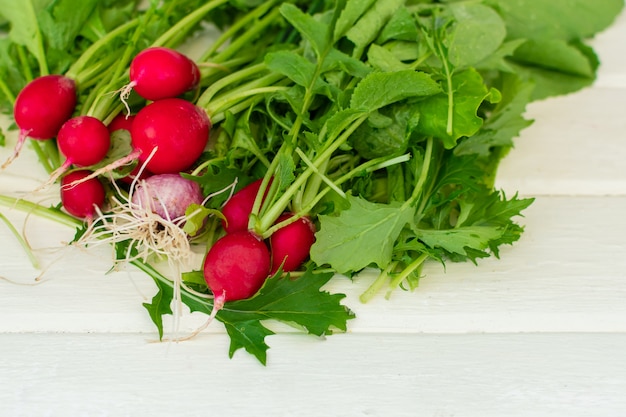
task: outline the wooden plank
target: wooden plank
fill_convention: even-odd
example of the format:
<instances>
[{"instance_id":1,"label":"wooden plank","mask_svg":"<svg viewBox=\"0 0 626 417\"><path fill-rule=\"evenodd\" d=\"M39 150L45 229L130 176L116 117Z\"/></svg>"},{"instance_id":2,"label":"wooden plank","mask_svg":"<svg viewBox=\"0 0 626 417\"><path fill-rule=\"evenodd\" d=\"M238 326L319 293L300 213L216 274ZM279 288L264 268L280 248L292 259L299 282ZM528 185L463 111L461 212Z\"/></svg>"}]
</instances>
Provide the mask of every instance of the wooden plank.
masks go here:
<instances>
[{"instance_id":1,"label":"wooden plank","mask_svg":"<svg viewBox=\"0 0 626 417\"><path fill-rule=\"evenodd\" d=\"M244 352L238 352L232 360L226 359L227 342L208 334L194 341L171 345L147 343L143 334L0 334L0 416L28 416L188 416L211 415L245 416L258 415L289 416L395 416L557 417L626 416L626 334L551 334L394 335L364 334L340 335L321 341L314 338L286 335L270 337L271 348L266 369Z\"/></svg>"},{"instance_id":2,"label":"wooden plank","mask_svg":"<svg viewBox=\"0 0 626 417\"><path fill-rule=\"evenodd\" d=\"M624 236L626 231L623 215L626 211L626 197L540 197L528 210L523 221L527 230L519 243L503 249L501 259L482 260L477 267L470 263L448 264L446 271L437 262L428 264L420 286L415 292L395 291L390 300L384 300L384 293L367 304L362 304L357 298L374 279L374 273L367 273L353 282L338 276L327 286L330 291L348 294L345 302L358 316L349 324L352 332L410 333L429 332L518 332L587 331L626 332L626 264ZM46 272L47 282L36 286L22 286L0 281L0 332L142 332L155 335L155 330L141 304L153 296L156 290L150 279L139 272L104 274L111 267L109 250L104 249L90 253L77 249L55 253L46 258L62 257ZM27 261L19 248L8 246L1 255L3 275L22 282L31 282L35 272L25 267ZM73 233L50 224L37 228L44 220L32 219L28 232L31 242L37 247L52 245L55 240L70 239ZM203 315L186 315L181 328L190 332L204 321ZM5 242L12 238L0 227L0 240ZM222 332L222 326L217 323L208 331Z\"/></svg>"}]
</instances>

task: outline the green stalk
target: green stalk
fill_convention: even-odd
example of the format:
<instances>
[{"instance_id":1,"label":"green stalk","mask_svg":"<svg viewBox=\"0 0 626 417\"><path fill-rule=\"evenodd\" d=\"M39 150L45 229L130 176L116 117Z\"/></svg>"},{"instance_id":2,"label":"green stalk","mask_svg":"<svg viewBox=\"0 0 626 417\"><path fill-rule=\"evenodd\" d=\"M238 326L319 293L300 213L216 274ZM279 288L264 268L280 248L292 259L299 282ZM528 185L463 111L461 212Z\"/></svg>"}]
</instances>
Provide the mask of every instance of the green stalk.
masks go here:
<instances>
[{"instance_id":1,"label":"green stalk","mask_svg":"<svg viewBox=\"0 0 626 417\"><path fill-rule=\"evenodd\" d=\"M267 70L267 66L263 63L258 64L247 67L236 72L223 77L206 88L196 101L196 105L202 108L204 108L210 103L217 92L226 87L233 84L236 84L241 81L246 79L251 76Z\"/></svg>"},{"instance_id":2,"label":"green stalk","mask_svg":"<svg viewBox=\"0 0 626 417\"><path fill-rule=\"evenodd\" d=\"M400 284L403 281L412 273L422 265L428 258L428 254L424 253L421 255L412 262L400 273L390 282L389 289L385 297L387 299L389 299L392 293Z\"/></svg>"},{"instance_id":3,"label":"green stalk","mask_svg":"<svg viewBox=\"0 0 626 417\"><path fill-rule=\"evenodd\" d=\"M296 194L300 188L314 172L314 168L318 168L329 159L336 150L344 143L345 143L352 134L367 118L369 114L365 114L360 117L351 123L349 127L320 154L313 160L313 165L304 170L279 198L257 221L255 226L255 230L259 235L263 235L272 225L289 204L291 200ZM259 195L263 195L263 191L260 191ZM279 158L274 158L273 163Z\"/></svg>"},{"instance_id":4,"label":"green stalk","mask_svg":"<svg viewBox=\"0 0 626 417\"><path fill-rule=\"evenodd\" d=\"M217 50L229 40L234 39L237 32L242 28L247 26L253 28L258 24L258 22L250 25L250 22L258 18L267 12L268 9L274 6L277 1L275 0L271 0L263 3L254 10L236 21L233 25L223 32L221 34L203 54L199 60L201 62L209 61L210 57L217 52ZM255 29L254 33L256 33Z\"/></svg>"},{"instance_id":5,"label":"green stalk","mask_svg":"<svg viewBox=\"0 0 626 417\"><path fill-rule=\"evenodd\" d=\"M201 21L204 16L212 10L223 4L228 3L229 0L212 0L192 12L179 21L152 43L152 46L163 46L172 47L177 45L183 38L187 36L189 30L196 24Z\"/></svg>"},{"instance_id":6,"label":"green stalk","mask_svg":"<svg viewBox=\"0 0 626 417\"><path fill-rule=\"evenodd\" d=\"M392 271L397 267L398 263L397 261L393 261L383 269L375 280L368 288L365 292L362 293L359 299L362 303L366 303L370 301L375 295L379 293L382 288L389 278Z\"/></svg>"},{"instance_id":7,"label":"green stalk","mask_svg":"<svg viewBox=\"0 0 626 417\"><path fill-rule=\"evenodd\" d=\"M31 248L26 241L19 232L13 225L6 216L0 213L0 220L4 222L16 239L27 255L32 266L36 269L40 269L40 265L38 260L35 256Z\"/></svg>"},{"instance_id":8,"label":"green stalk","mask_svg":"<svg viewBox=\"0 0 626 417\"><path fill-rule=\"evenodd\" d=\"M205 109L209 117L221 111L223 113L228 110L236 104L242 101L242 99L248 98L254 96L286 90L288 88L284 86L267 86L265 87L261 87L242 90L244 91L237 91L233 94L228 94L213 102Z\"/></svg>"},{"instance_id":9,"label":"green stalk","mask_svg":"<svg viewBox=\"0 0 626 417\"><path fill-rule=\"evenodd\" d=\"M83 78L80 74L93 57L100 52L102 48L107 47L112 40L133 28L140 23L140 16L119 26L94 43L86 50L82 54L71 66L66 73L67 77L77 80Z\"/></svg>"},{"instance_id":10,"label":"green stalk","mask_svg":"<svg viewBox=\"0 0 626 417\"><path fill-rule=\"evenodd\" d=\"M231 40L231 42L225 49L214 56L212 61L218 63L230 58L241 50L245 46L251 44L254 38L263 31L272 23L280 13L279 9L276 8L262 19L257 22L246 32L238 36L236 40Z\"/></svg>"},{"instance_id":11,"label":"green stalk","mask_svg":"<svg viewBox=\"0 0 626 417\"><path fill-rule=\"evenodd\" d=\"M34 79L34 76L28 63L28 59L26 53L24 49L20 44L16 48L18 56L22 70L22 74L24 74L27 83Z\"/></svg>"},{"instance_id":12,"label":"green stalk","mask_svg":"<svg viewBox=\"0 0 626 417\"><path fill-rule=\"evenodd\" d=\"M412 205L415 204L420 197L423 191L423 188L429 173L433 150L433 143L434 141L432 137L429 137L426 142L426 147L424 155L424 158L417 184L413 190L412 194L410 198L404 202L401 209L403 210Z\"/></svg>"},{"instance_id":13,"label":"green stalk","mask_svg":"<svg viewBox=\"0 0 626 417\"><path fill-rule=\"evenodd\" d=\"M37 156L40 163L48 174L51 174L56 168L51 164L49 159L42 147L40 141L36 140L32 140L28 142L30 143Z\"/></svg>"},{"instance_id":14,"label":"green stalk","mask_svg":"<svg viewBox=\"0 0 626 417\"><path fill-rule=\"evenodd\" d=\"M5 80L0 79L0 89L6 98L10 103L14 103L16 98L11 91L7 85L4 81Z\"/></svg>"},{"instance_id":15,"label":"green stalk","mask_svg":"<svg viewBox=\"0 0 626 417\"><path fill-rule=\"evenodd\" d=\"M83 225L82 221L57 209L45 207L39 204L22 199L3 195L0 195L0 205L4 206L8 208L15 209L28 213L34 214L40 217L51 220L63 225L76 228Z\"/></svg>"}]
</instances>

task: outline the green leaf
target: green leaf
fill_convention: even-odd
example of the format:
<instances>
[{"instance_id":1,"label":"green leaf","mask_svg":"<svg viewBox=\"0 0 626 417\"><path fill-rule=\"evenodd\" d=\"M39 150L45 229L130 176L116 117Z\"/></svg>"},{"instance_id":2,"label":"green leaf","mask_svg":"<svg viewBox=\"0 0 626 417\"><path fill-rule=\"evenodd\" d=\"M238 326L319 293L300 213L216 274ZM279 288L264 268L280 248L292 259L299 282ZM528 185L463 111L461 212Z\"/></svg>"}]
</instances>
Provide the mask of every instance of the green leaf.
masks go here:
<instances>
[{"instance_id":1,"label":"green leaf","mask_svg":"<svg viewBox=\"0 0 626 417\"><path fill-rule=\"evenodd\" d=\"M159 334L159 338L163 339L163 315L172 315L171 303L173 298L173 287L165 282L165 280L160 280L153 277L158 291L153 297L150 303L143 303L143 305L147 310L151 319L157 328Z\"/></svg>"},{"instance_id":2,"label":"green leaf","mask_svg":"<svg viewBox=\"0 0 626 417\"><path fill-rule=\"evenodd\" d=\"M624 0L485 0L485 3L496 9L506 22L509 39L520 38L546 40L560 39L568 41L590 37L603 30L611 24L624 6Z\"/></svg>"},{"instance_id":3,"label":"green leaf","mask_svg":"<svg viewBox=\"0 0 626 417\"><path fill-rule=\"evenodd\" d=\"M301 11L298 7L289 3L283 3L280 7L280 12L290 24L294 26L304 38L308 40L320 60L325 55L325 51L330 48L330 29L328 25L318 20L314 17Z\"/></svg>"},{"instance_id":4,"label":"green leaf","mask_svg":"<svg viewBox=\"0 0 626 417\"><path fill-rule=\"evenodd\" d=\"M345 35L349 40L353 42L356 48L356 57L360 56L359 52L363 50L376 39L383 28L389 20L404 4L405 0L386 0L384 1L378 1L373 3L372 7L367 10L347 31Z\"/></svg>"},{"instance_id":5,"label":"green leaf","mask_svg":"<svg viewBox=\"0 0 626 417\"><path fill-rule=\"evenodd\" d=\"M376 72L370 74L360 81L355 89L351 99L350 108L367 112L372 112L386 106L401 100L413 97L423 97L432 95L441 91L441 87L427 73L410 70L405 70L388 73Z\"/></svg>"},{"instance_id":6,"label":"green leaf","mask_svg":"<svg viewBox=\"0 0 626 417\"><path fill-rule=\"evenodd\" d=\"M409 69L409 65L400 60L387 48L374 44L372 44L368 50L367 54L368 62L375 68L383 72L387 72L400 71Z\"/></svg>"},{"instance_id":7,"label":"green leaf","mask_svg":"<svg viewBox=\"0 0 626 417\"><path fill-rule=\"evenodd\" d=\"M81 31L91 15L95 11L98 4L98 0L55 0L52 4L40 13L39 18L41 29L50 47L60 50L69 49L73 46L74 41L76 37Z\"/></svg>"},{"instance_id":8,"label":"green leaf","mask_svg":"<svg viewBox=\"0 0 626 417\"><path fill-rule=\"evenodd\" d=\"M318 273L308 270L298 278L275 276L268 279L256 295L249 299L229 302L216 314L216 319L223 323L231 340L229 351L231 358L238 349L243 348L256 357L262 364L266 364L266 352L269 347L265 342L265 337L274 333L262 324L267 320L275 320L296 326L311 334L319 336L332 334L334 330L347 331L347 320L354 318L354 314L340 302L346 296L342 294L331 294L320 289L333 277L332 273ZM157 285L158 291L150 303L144 304L157 328L162 339L163 334L162 315L173 313L170 307L173 297L173 283L149 265L137 261L132 263L151 276ZM181 292L182 302L189 307L190 311L210 314L213 308L212 300L205 299L188 292L183 288Z\"/></svg>"},{"instance_id":9,"label":"green leaf","mask_svg":"<svg viewBox=\"0 0 626 417\"><path fill-rule=\"evenodd\" d=\"M346 33L355 23L375 2L375 0L348 0L345 7L337 20L334 31L334 40L336 41Z\"/></svg>"},{"instance_id":10,"label":"green leaf","mask_svg":"<svg viewBox=\"0 0 626 417\"><path fill-rule=\"evenodd\" d=\"M500 46L506 37L506 27L501 17L491 8L479 3L468 2L451 3L449 7L454 19L453 32L449 40L448 49L448 58L454 67L459 68L471 66L495 52Z\"/></svg>"},{"instance_id":11,"label":"green leaf","mask_svg":"<svg viewBox=\"0 0 626 417\"><path fill-rule=\"evenodd\" d=\"M452 134L448 134L448 120L450 108L449 98L447 94L439 94L428 98L416 104L420 108L421 116L418 130L424 135L438 138L443 141L445 148L454 148L458 139L464 136L470 136L476 133L483 124L483 119L476 114L481 104L490 97L491 92L486 87L480 74L475 69L467 69L452 76L453 105L452 112Z\"/></svg>"},{"instance_id":12,"label":"green leaf","mask_svg":"<svg viewBox=\"0 0 626 417\"><path fill-rule=\"evenodd\" d=\"M19 1L11 0L0 0L0 15L9 21L11 27L9 31L9 36L14 43L25 46L28 50L36 59L40 67L41 74L46 74L48 70L46 56L44 49L43 40L38 21L37 20L37 15L50 0L23 0Z\"/></svg>"},{"instance_id":13,"label":"green leaf","mask_svg":"<svg viewBox=\"0 0 626 417\"><path fill-rule=\"evenodd\" d=\"M449 252L459 254L464 256L468 255L467 248L482 251L488 248L490 241L501 237L503 231L496 227L490 226L469 226L452 229L436 230L426 230L418 229L416 233L419 239L431 248L442 248Z\"/></svg>"},{"instance_id":14,"label":"green leaf","mask_svg":"<svg viewBox=\"0 0 626 417\"><path fill-rule=\"evenodd\" d=\"M561 72L576 76L592 78L594 77L595 70L587 55L575 45L559 39L552 39L554 40L528 41L516 49L512 59L519 63L528 66L533 66L549 70Z\"/></svg>"},{"instance_id":15,"label":"green leaf","mask_svg":"<svg viewBox=\"0 0 626 417\"><path fill-rule=\"evenodd\" d=\"M381 204L373 203L358 197L348 196L350 208L342 211L338 216L319 215L320 228L316 235L316 241L311 249L311 259L318 265L328 264L339 273L346 273L360 270L370 265L374 264L381 268L386 267L391 260L394 243L398 237L402 229L413 217L412 209L395 203L389 204Z\"/></svg>"},{"instance_id":16,"label":"green leaf","mask_svg":"<svg viewBox=\"0 0 626 417\"><path fill-rule=\"evenodd\" d=\"M518 136L521 131L532 124L531 120L524 119L524 114L527 105L531 100L534 89L534 84L523 80L514 75L507 75L504 79L501 89L503 99L495 107L479 132L458 144L454 151L456 155L464 155L475 154L487 157L493 147L513 147L513 139Z\"/></svg>"}]
</instances>

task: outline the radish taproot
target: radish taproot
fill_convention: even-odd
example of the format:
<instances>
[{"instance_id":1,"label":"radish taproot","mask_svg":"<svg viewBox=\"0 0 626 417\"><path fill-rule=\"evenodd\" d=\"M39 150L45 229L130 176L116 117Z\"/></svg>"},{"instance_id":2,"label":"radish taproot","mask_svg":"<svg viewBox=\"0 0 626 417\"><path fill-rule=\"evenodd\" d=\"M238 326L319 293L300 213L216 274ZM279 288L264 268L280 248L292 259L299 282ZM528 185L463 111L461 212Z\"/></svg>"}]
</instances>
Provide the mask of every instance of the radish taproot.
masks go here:
<instances>
[{"instance_id":1,"label":"radish taproot","mask_svg":"<svg viewBox=\"0 0 626 417\"><path fill-rule=\"evenodd\" d=\"M73 114L77 100L76 83L66 76L56 75L47 75L36 78L25 86L18 95L14 104L14 119L20 130L19 136L12 156L3 164L2 168L6 167L18 156L27 137L38 140L45 140L55 137L61 127Z\"/></svg>"},{"instance_id":2,"label":"radish taproot","mask_svg":"<svg viewBox=\"0 0 626 417\"><path fill-rule=\"evenodd\" d=\"M273 274L280 268L285 272L293 271L299 268L309 256L311 247L315 241L315 236L316 228L312 221L307 217L303 216L275 231L269 238L272 261L271 273ZM295 216L291 213L285 213L279 217L276 223L286 221Z\"/></svg>"},{"instance_id":3,"label":"radish taproot","mask_svg":"<svg viewBox=\"0 0 626 417\"><path fill-rule=\"evenodd\" d=\"M205 111L189 101L177 98L168 98L153 102L140 110L136 115L131 127L131 139L133 147L140 163L145 165L146 169L155 174L182 172L191 167L202 154L208 142L211 123L209 118Z\"/></svg>"},{"instance_id":4,"label":"radish taproot","mask_svg":"<svg viewBox=\"0 0 626 417\"><path fill-rule=\"evenodd\" d=\"M93 178L83 181L83 179L89 176L91 172L87 170L73 171L67 174L62 178L60 192L62 206L69 214L82 219L92 219L97 212L96 208L102 208L105 202L106 195L104 186L98 178Z\"/></svg>"},{"instance_id":5,"label":"radish taproot","mask_svg":"<svg viewBox=\"0 0 626 417\"><path fill-rule=\"evenodd\" d=\"M249 231L237 231L223 236L213 244L207 253L203 267L204 278L209 288L214 295L217 308L225 302L249 298L259 290L269 275L270 269L270 254L266 245L260 237Z\"/></svg>"},{"instance_id":6,"label":"radish taproot","mask_svg":"<svg viewBox=\"0 0 626 417\"><path fill-rule=\"evenodd\" d=\"M163 218L172 221L183 217L188 207L192 204L196 204L201 205L203 201L203 196L201 188L197 182L184 178L179 174L161 174L152 176L138 182L132 193L132 203L137 205L143 209L157 214Z\"/></svg>"},{"instance_id":7,"label":"radish taproot","mask_svg":"<svg viewBox=\"0 0 626 417\"><path fill-rule=\"evenodd\" d=\"M153 101L168 98L176 97L196 87L200 80L200 72L197 65L185 55L175 50L164 47L151 47L143 50L136 55L130 65L129 71L130 83L126 88L132 89L143 98Z\"/></svg>"}]
</instances>

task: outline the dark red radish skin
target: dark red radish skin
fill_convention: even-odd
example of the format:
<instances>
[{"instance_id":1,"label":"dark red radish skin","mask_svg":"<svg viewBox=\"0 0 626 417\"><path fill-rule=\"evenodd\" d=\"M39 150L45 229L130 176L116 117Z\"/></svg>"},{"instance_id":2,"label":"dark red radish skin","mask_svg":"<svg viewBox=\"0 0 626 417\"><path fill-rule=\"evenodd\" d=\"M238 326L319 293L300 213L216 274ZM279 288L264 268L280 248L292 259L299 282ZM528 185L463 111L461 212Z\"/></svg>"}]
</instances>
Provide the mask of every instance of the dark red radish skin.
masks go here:
<instances>
[{"instance_id":1,"label":"dark red radish skin","mask_svg":"<svg viewBox=\"0 0 626 417\"><path fill-rule=\"evenodd\" d=\"M206 255L203 267L204 277L208 286L215 296L215 304L220 306L223 302L250 298L257 293L269 275L270 267L270 254L266 245L259 236L247 231L238 231L224 236L214 243Z\"/></svg>"},{"instance_id":2,"label":"dark red radish skin","mask_svg":"<svg viewBox=\"0 0 626 417\"><path fill-rule=\"evenodd\" d=\"M111 122L107 126L110 133L112 133L118 130L124 130L131 131L132 124L136 116L134 115L128 115L121 113L115 116Z\"/></svg>"},{"instance_id":3,"label":"dark red radish skin","mask_svg":"<svg viewBox=\"0 0 626 417\"><path fill-rule=\"evenodd\" d=\"M27 137L38 140L43 140L55 137L61 127L73 114L77 100L76 86L73 80L61 75L47 75L36 78L25 86L17 96L14 106L14 119L20 130L19 137L12 156L3 164L2 168L8 166L19 154Z\"/></svg>"},{"instance_id":4,"label":"dark red radish skin","mask_svg":"<svg viewBox=\"0 0 626 417\"><path fill-rule=\"evenodd\" d=\"M204 110L190 102L179 98L168 98L151 103L140 110L133 121L131 129L131 138L133 147L137 153L140 164L144 164L149 171L156 174L183 172L192 166L200 156L208 143L211 124L208 116Z\"/></svg>"},{"instance_id":5,"label":"dark red radish skin","mask_svg":"<svg viewBox=\"0 0 626 417\"><path fill-rule=\"evenodd\" d=\"M254 202L262 182L262 178L247 185L240 190L233 194L223 207L221 211L223 216L222 225L226 233L232 233L238 231L243 231L248 230L249 219L251 214Z\"/></svg>"},{"instance_id":6,"label":"dark red radish skin","mask_svg":"<svg viewBox=\"0 0 626 417\"><path fill-rule=\"evenodd\" d=\"M72 164L80 167L84 167L97 164L103 160L110 148L110 134L108 128L98 119L94 117L85 115L81 115L70 119L63 124L58 133L57 138L57 143L60 151L66 158L65 166Z\"/></svg>"},{"instance_id":7,"label":"dark red radish skin","mask_svg":"<svg viewBox=\"0 0 626 417\"><path fill-rule=\"evenodd\" d=\"M299 218L293 222L275 231L269 238L270 248L272 260L271 274L276 273L281 266L284 272L288 272L296 270L309 258L311 246L315 243L315 235L316 229L314 224L308 217L304 216ZM280 216L276 223L282 222L294 216L290 213L287 213Z\"/></svg>"},{"instance_id":8,"label":"dark red radish skin","mask_svg":"<svg viewBox=\"0 0 626 417\"><path fill-rule=\"evenodd\" d=\"M99 178L93 178L83 181L92 172L87 170L81 170L68 173L61 179L61 188L60 193L62 206L69 214L82 219L92 219L96 212L96 207L102 208L105 202L105 189Z\"/></svg>"},{"instance_id":9,"label":"dark red radish skin","mask_svg":"<svg viewBox=\"0 0 626 417\"><path fill-rule=\"evenodd\" d=\"M17 96L14 107L14 118L17 125L28 137L35 139L47 139L55 137L60 128L71 116L74 110L77 98L75 82L71 79L61 75L46 75L35 79L25 86Z\"/></svg>"},{"instance_id":10,"label":"dark red radish skin","mask_svg":"<svg viewBox=\"0 0 626 417\"><path fill-rule=\"evenodd\" d=\"M200 72L197 65L185 55L173 49L162 47L150 47L138 53L131 62L129 75L131 82L130 86L143 98L153 101L168 98L177 97L184 93L197 87L200 80Z\"/></svg>"},{"instance_id":11,"label":"dark red radish skin","mask_svg":"<svg viewBox=\"0 0 626 417\"><path fill-rule=\"evenodd\" d=\"M197 182L184 178L179 174L159 174L150 177L139 182L132 195L132 202L142 208L157 214L161 217L168 220L172 220L180 218L184 216L187 208L192 204L196 204L201 205L203 201L203 196L201 188Z\"/></svg>"}]
</instances>

